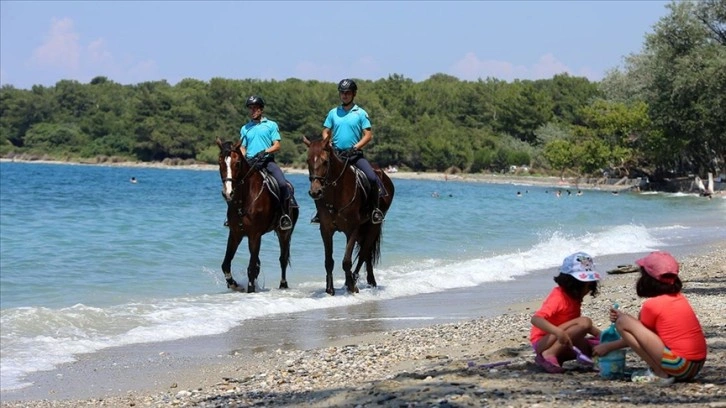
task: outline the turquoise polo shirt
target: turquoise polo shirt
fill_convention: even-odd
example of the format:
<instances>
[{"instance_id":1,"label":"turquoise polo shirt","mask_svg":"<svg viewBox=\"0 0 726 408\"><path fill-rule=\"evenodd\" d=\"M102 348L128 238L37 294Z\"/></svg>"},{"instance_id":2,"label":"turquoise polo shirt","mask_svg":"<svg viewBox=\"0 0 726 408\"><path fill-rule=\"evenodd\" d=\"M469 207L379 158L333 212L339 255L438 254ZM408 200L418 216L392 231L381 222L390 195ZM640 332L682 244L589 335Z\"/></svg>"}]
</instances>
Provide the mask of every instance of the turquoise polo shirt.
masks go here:
<instances>
[{"instance_id":1,"label":"turquoise polo shirt","mask_svg":"<svg viewBox=\"0 0 726 408\"><path fill-rule=\"evenodd\" d=\"M259 123L251 121L244 125L240 131L241 143L246 149L246 156L248 159L253 157L258 153L272 146L273 142L281 139L278 126L275 122L263 117Z\"/></svg>"},{"instance_id":2,"label":"turquoise polo shirt","mask_svg":"<svg viewBox=\"0 0 726 408\"><path fill-rule=\"evenodd\" d=\"M341 105L330 110L324 122L324 127L332 130L332 143L335 148L339 150L344 150L352 148L361 139L364 129L372 128L366 111L357 105L353 106L350 111L346 111Z\"/></svg>"}]
</instances>

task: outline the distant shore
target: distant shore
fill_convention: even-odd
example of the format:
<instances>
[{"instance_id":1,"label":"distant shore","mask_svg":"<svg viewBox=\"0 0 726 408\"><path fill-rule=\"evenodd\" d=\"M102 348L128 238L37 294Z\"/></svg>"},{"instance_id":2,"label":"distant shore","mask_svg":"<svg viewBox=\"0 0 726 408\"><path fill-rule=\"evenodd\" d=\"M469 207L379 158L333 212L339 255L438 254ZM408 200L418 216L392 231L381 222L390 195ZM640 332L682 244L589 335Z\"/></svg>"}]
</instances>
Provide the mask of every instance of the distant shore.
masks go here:
<instances>
[{"instance_id":1,"label":"distant shore","mask_svg":"<svg viewBox=\"0 0 726 408\"><path fill-rule=\"evenodd\" d=\"M442 172L413 172L399 171L387 173L392 179L407 179L461 182L477 182L495 184L506 184L528 186L535 186L564 189L619 191L637 190L638 180L634 179L621 179L617 180L601 178L597 179L587 178L541 176L506 174L462 173L450 174ZM33 160L0 158L0 162L17 162L80 165L89 165L115 167L140 168L159 168L189 170L212 171L218 170L217 165L203 164L188 164L172 165L159 162L71 162L52 160ZM307 174L307 170L289 167L282 167L283 172L289 174Z\"/></svg>"}]
</instances>

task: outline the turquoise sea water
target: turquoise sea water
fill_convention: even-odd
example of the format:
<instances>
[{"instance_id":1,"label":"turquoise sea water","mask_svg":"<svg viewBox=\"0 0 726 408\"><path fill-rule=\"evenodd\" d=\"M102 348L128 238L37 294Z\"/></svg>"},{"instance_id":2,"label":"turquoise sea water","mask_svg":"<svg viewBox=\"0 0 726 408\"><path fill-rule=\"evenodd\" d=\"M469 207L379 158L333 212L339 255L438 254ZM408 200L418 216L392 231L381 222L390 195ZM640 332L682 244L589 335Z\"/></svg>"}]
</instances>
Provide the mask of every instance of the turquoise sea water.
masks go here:
<instances>
[{"instance_id":1,"label":"turquoise sea water","mask_svg":"<svg viewBox=\"0 0 726 408\"><path fill-rule=\"evenodd\" d=\"M278 290L279 275L277 242L273 234L263 238L260 293L248 294L227 291L220 267L225 248L227 231L223 226L226 206L220 194L221 185L217 171L2 162L0 168L0 383L3 391L26 386L25 375L73 360L80 354L116 346L179 339L226 332L247 319L308 310L334 308L483 285L489 282L513 280L538 270L557 267L565 255L582 249L595 257L691 246L726 238L726 199L707 200L692 194L644 194L589 191L578 197L574 186L557 198L553 189L529 186L395 179L396 197L384 225L381 263L375 272L379 288L368 288L362 279L360 295L345 294L340 259L343 252L343 234L335 236L336 297L326 296L322 243L316 226L307 223L315 208L307 195L308 181L306 175L288 175L296 190L302 213L291 243L292 266L288 271L289 291ZM233 273L239 284L246 285L246 240L233 261Z\"/></svg>"}]
</instances>

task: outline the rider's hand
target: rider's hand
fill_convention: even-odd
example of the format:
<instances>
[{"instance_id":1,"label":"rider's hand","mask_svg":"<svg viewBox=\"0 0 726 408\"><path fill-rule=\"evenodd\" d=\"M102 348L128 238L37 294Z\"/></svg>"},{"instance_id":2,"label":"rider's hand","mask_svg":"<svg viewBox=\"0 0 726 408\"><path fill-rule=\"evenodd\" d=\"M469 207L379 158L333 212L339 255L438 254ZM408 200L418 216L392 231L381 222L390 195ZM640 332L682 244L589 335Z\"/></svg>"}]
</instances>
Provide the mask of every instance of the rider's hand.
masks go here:
<instances>
[{"instance_id":1,"label":"rider's hand","mask_svg":"<svg viewBox=\"0 0 726 408\"><path fill-rule=\"evenodd\" d=\"M259 161L265 158L266 154L265 150L261 151L254 156L254 159L257 161Z\"/></svg>"}]
</instances>

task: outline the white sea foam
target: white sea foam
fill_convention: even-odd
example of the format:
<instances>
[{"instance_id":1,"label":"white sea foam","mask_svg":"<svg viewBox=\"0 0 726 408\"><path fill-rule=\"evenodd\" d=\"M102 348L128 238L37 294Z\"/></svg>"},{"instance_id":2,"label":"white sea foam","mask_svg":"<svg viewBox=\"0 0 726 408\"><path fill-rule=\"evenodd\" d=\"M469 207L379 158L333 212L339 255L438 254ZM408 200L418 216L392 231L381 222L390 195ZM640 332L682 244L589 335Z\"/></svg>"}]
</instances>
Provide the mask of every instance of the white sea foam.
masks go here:
<instances>
[{"instance_id":1,"label":"white sea foam","mask_svg":"<svg viewBox=\"0 0 726 408\"><path fill-rule=\"evenodd\" d=\"M328 296L318 282L303 282L295 288L284 291L264 289L257 294L222 293L154 300L147 303L131 303L103 308L80 305L58 309L35 307L13 308L2 311L2 361L0 365L0 382L4 391L30 385L24 378L28 373L52 369L60 364L73 361L76 355L93 352L106 348L139 343L165 341L226 332L244 320L271 315L345 306L366 302L475 286L488 282L510 280L533 271L558 266L564 254L582 250L596 257L610 254L644 252L663 246L644 226L622 225L599 232L568 236L558 232L541 237L540 242L530 248L506 251L465 260L426 259L382 268L376 271L377 281L386 283L377 289L364 289L357 295L346 295L342 276L334 282L339 294L334 297ZM688 228L673 225L670 230ZM366 288L364 275L359 283Z\"/></svg>"}]
</instances>

